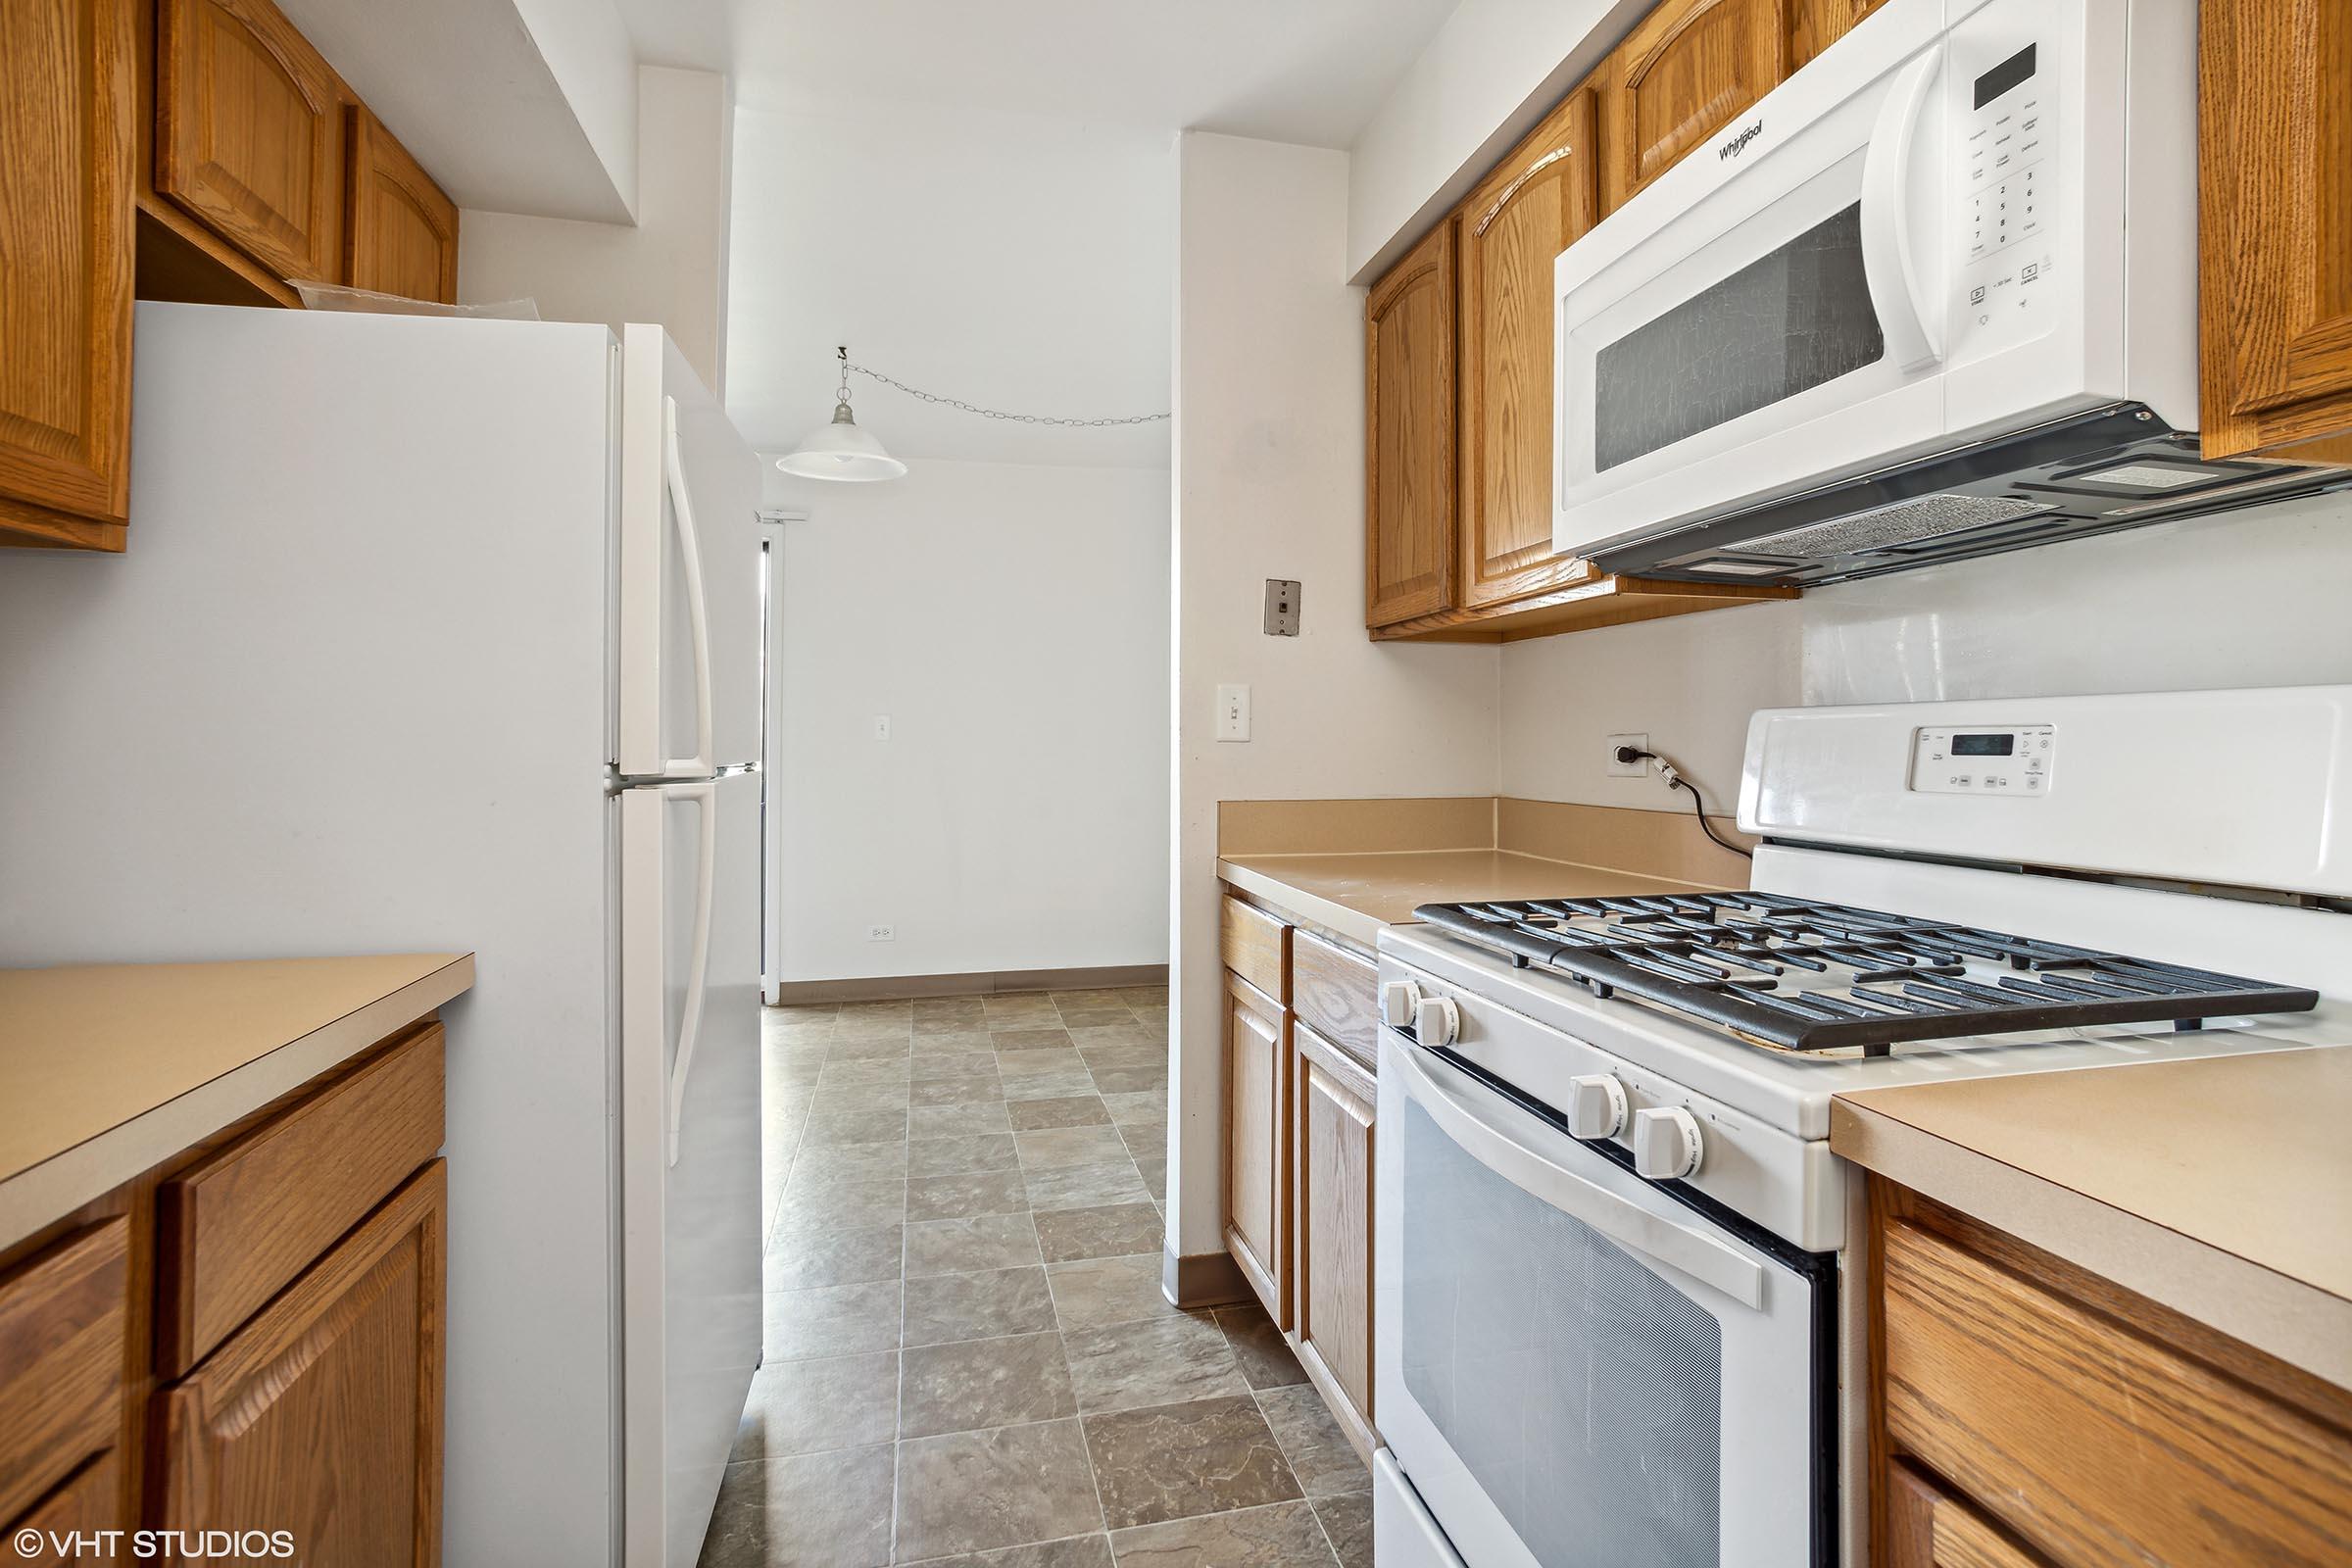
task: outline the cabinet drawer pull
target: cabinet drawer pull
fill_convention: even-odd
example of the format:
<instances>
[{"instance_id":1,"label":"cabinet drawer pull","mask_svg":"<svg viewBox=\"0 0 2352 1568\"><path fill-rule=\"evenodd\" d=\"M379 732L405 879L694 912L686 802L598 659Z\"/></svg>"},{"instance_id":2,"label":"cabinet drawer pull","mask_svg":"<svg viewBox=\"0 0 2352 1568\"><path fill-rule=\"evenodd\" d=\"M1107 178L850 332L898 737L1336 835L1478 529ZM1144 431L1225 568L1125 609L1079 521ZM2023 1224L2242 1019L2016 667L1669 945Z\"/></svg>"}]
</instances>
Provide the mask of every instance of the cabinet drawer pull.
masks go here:
<instances>
[{"instance_id":1,"label":"cabinet drawer pull","mask_svg":"<svg viewBox=\"0 0 2352 1568\"><path fill-rule=\"evenodd\" d=\"M1535 175L1551 165L1572 155L1575 149L1572 145L1564 144L1531 164L1501 191L1480 218L1473 229L1474 237L1481 237L1502 210Z\"/></svg>"}]
</instances>

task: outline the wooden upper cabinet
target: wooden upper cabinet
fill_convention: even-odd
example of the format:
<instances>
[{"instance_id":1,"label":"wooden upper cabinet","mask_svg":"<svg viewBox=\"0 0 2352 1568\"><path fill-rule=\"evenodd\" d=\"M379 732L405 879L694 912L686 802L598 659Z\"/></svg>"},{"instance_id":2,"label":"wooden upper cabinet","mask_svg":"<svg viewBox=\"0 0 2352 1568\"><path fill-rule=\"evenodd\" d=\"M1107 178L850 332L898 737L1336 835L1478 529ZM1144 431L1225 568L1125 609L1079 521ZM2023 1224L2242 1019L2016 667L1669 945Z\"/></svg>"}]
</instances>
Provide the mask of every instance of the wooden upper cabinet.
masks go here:
<instances>
[{"instance_id":1,"label":"wooden upper cabinet","mask_svg":"<svg viewBox=\"0 0 2352 1568\"><path fill-rule=\"evenodd\" d=\"M1558 254L1592 225L1597 217L1594 95L1577 90L1473 192L1460 209L1458 603L1473 609L1553 586L1585 570L1580 560L1553 553L1553 265Z\"/></svg>"},{"instance_id":2,"label":"wooden upper cabinet","mask_svg":"<svg viewBox=\"0 0 2352 1568\"><path fill-rule=\"evenodd\" d=\"M121 0L0 0L0 540L120 549L127 511L130 350L134 224L132 199L133 42L131 8Z\"/></svg>"},{"instance_id":3,"label":"wooden upper cabinet","mask_svg":"<svg viewBox=\"0 0 2352 1568\"><path fill-rule=\"evenodd\" d=\"M2286 449L2352 431L2352 11L2339 0L2205 0L2200 13L2201 433L2206 457ZM2320 453L2283 454L2352 459L2352 439Z\"/></svg>"},{"instance_id":4,"label":"wooden upper cabinet","mask_svg":"<svg viewBox=\"0 0 2352 1568\"><path fill-rule=\"evenodd\" d=\"M1453 600L1455 333L1454 224L1449 219L1420 242L1369 290L1366 303L1367 492L1366 499L1366 623L1374 628L1451 608Z\"/></svg>"},{"instance_id":5,"label":"wooden upper cabinet","mask_svg":"<svg viewBox=\"0 0 2352 1568\"><path fill-rule=\"evenodd\" d=\"M1792 74L1815 58L1886 2L1886 0L1788 0L1786 72Z\"/></svg>"},{"instance_id":6,"label":"wooden upper cabinet","mask_svg":"<svg viewBox=\"0 0 2352 1568\"><path fill-rule=\"evenodd\" d=\"M155 156L156 188L283 279L343 280L344 103L340 82L326 62L269 0L160 0Z\"/></svg>"},{"instance_id":7,"label":"wooden upper cabinet","mask_svg":"<svg viewBox=\"0 0 2352 1568\"><path fill-rule=\"evenodd\" d=\"M1788 0L1664 0L1640 23L1603 65L1599 75L1602 159L1598 188L1603 213L1612 212L1693 148L1704 142L1782 80L1788 74Z\"/></svg>"},{"instance_id":8,"label":"wooden upper cabinet","mask_svg":"<svg viewBox=\"0 0 2352 1568\"><path fill-rule=\"evenodd\" d=\"M457 286L458 208L365 105L352 105L348 112L349 178L346 193L346 280L354 287L454 304Z\"/></svg>"}]
</instances>

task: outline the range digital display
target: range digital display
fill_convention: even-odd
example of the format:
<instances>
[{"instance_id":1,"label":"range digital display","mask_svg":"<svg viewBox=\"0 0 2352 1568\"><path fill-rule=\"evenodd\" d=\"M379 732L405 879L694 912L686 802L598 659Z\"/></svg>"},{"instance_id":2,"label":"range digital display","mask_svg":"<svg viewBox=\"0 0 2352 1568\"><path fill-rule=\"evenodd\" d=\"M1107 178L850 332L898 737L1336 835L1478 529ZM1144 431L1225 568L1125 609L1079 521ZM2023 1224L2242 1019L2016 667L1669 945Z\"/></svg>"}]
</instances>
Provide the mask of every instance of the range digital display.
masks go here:
<instances>
[{"instance_id":1,"label":"range digital display","mask_svg":"<svg viewBox=\"0 0 2352 1568\"><path fill-rule=\"evenodd\" d=\"M1954 734L1949 750L1954 757L2008 757L2014 755L2017 736L2013 733Z\"/></svg>"},{"instance_id":2,"label":"range digital display","mask_svg":"<svg viewBox=\"0 0 2352 1568\"><path fill-rule=\"evenodd\" d=\"M2002 94L2033 76L2035 69L2035 45L2030 44L2025 48L1975 79L1974 88L1974 107L1980 110Z\"/></svg>"}]
</instances>

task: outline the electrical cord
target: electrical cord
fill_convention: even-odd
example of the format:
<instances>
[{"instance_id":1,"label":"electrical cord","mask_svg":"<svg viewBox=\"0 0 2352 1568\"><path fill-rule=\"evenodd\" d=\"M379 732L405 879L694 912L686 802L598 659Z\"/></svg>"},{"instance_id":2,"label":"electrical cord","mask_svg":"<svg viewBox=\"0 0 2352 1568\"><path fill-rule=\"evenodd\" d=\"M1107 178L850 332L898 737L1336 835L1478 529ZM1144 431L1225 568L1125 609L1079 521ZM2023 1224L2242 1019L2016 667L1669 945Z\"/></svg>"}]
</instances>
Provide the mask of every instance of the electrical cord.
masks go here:
<instances>
[{"instance_id":1,"label":"electrical cord","mask_svg":"<svg viewBox=\"0 0 2352 1568\"><path fill-rule=\"evenodd\" d=\"M1752 852L1723 838L1708 822L1701 794L1697 787L1685 778L1669 760L1654 752L1622 745L1615 749L1614 758L1620 764L1647 760L1671 788L1688 791L1691 798L1693 810L1703 834L1717 845L1740 857L1752 859Z\"/></svg>"}]
</instances>

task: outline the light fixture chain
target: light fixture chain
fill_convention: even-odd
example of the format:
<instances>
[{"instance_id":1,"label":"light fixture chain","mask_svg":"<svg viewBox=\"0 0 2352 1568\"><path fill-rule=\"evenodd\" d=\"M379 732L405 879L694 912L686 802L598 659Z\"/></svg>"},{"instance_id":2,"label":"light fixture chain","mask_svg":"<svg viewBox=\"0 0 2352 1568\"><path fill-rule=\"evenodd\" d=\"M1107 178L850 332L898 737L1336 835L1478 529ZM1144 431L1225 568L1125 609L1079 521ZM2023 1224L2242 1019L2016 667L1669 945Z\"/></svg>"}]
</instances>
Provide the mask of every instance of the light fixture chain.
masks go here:
<instances>
[{"instance_id":1,"label":"light fixture chain","mask_svg":"<svg viewBox=\"0 0 2352 1568\"><path fill-rule=\"evenodd\" d=\"M923 401L993 419L1041 425L1075 427L1104 427L1134 425L1171 418L1167 412L1129 416L1084 417L1065 417L1015 413L984 408L960 400L924 391L859 365L848 364L848 369Z\"/></svg>"}]
</instances>

